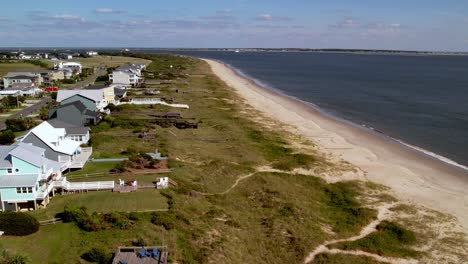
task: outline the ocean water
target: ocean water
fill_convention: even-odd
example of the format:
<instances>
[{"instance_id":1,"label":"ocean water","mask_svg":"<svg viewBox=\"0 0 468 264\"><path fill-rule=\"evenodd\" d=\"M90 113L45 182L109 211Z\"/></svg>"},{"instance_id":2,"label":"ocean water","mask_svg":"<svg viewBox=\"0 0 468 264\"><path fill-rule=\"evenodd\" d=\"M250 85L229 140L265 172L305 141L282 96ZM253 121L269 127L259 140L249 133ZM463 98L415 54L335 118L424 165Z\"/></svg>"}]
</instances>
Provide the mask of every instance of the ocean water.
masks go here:
<instances>
[{"instance_id":1,"label":"ocean water","mask_svg":"<svg viewBox=\"0 0 468 264\"><path fill-rule=\"evenodd\" d=\"M314 104L327 113L354 123L371 127L380 132L407 143L440 155L463 165L468 166L468 57L454 56L363 55L356 54L304 53L277 53L193 51L177 51L176 53L220 60L267 87L278 90L286 94Z\"/></svg>"}]
</instances>

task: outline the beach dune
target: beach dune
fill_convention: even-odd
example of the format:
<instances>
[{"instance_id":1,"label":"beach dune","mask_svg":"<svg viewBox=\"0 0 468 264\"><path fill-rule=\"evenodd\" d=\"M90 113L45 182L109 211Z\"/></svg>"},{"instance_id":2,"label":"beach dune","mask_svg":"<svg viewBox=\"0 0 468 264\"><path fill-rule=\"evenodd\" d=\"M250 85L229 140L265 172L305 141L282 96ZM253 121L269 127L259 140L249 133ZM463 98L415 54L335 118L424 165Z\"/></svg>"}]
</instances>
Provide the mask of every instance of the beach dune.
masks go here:
<instances>
[{"instance_id":1,"label":"beach dune","mask_svg":"<svg viewBox=\"0 0 468 264\"><path fill-rule=\"evenodd\" d=\"M211 60L204 60L209 64L216 75L245 99L248 104L270 117L293 127L294 132L299 134L317 144L322 151L349 162L363 170L365 179L390 187L399 199L410 202L453 215L457 218L465 230L468 230L468 175L467 171L434 158L421 152L403 145L392 139L355 125L331 117L319 111L312 106L298 100L258 86L252 81L244 78L222 63Z\"/></svg>"}]
</instances>

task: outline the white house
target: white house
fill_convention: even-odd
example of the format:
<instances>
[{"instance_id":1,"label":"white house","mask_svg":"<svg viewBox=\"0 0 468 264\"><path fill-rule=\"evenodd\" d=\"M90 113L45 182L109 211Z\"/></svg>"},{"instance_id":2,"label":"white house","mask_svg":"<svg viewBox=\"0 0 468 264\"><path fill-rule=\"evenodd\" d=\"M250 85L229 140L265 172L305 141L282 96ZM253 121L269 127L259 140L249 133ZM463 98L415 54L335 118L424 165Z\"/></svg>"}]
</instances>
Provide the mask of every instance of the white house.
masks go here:
<instances>
[{"instance_id":1,"label":"white house","mask_svg":"<svg viewBox=\"0 0 468 264\"><path fill-rule=\"evenodd\" d=\"M77 141L67 138L66 128L55 128L49 122L44 122L29 131L25 135L18 138L17 140L22 142L31 144L37 147L45 149L45 157L58 162L62 164L62 171L69 168L82 168L92 153L92 148L84 148L80 147L81 143Z\"/></svg>"},{"instance_id":2,"label":"white house","mask_svg":"<svg viewBox=\"0 0 468 264\"><path fill-rule=\"evenodd\" d=\"M82 126L78 126L71 124L65 122L55 118L53 119L49 119L47 122L52 126L55 128L64 128L66 132L66 138L75 141L79 142L81 144L86 144L89 142L90 138L90 129L87 127Z\"/></svg>"},{"instance_id":3,"label":"white house","mask_svg":"<svg viewBox=\"0 0 468 264\"><path fill-rule=\"evenodd\" d=\"M61 59L70 60L74 57L72 55L68 54L60 54L59 57Z\"/></svg>"},{"instance_id":4,"label":"white house","mask_svg":"<svg viewBox=\"0 0 468 264\"><path fill-rule=\"evenodd\" d=\"M89 56L97 56L98 54L98 52L94 51L88 51L85 53Z\"/></svg>"},{"instance_id":5,"label":"white house","mask_svg":"<svg viewBox=\"0 0 468 264\"><path fill-rule=\"evenodd\" d=\"M82 67L81 63L77 62L56 62L58 63L54 63L54 68L58 70L68 69L72 71L73 75L76 75L81 73L82 71Z\"/></svg>"},{"instance_id":6,"label":"white house","mask_svg":"<svg viewBox=\"0 0 468 264\"><path fill-rule=\"evenodd\" d=\"M143 82L144 79L142 75L142 70L147 66L144 64L128 64L120 67L115 70L110 74L109 75L109 79L113 84L117 84L125 86L135 86Z\"/></svg>"}]
</instances>

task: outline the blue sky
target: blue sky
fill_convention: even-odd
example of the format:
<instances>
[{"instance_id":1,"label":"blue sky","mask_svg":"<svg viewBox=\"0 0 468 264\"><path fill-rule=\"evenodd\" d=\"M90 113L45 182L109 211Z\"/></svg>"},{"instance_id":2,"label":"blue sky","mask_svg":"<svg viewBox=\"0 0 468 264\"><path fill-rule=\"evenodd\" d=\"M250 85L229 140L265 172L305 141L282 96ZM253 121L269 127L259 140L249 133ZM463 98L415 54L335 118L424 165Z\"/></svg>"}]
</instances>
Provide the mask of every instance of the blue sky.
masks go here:
<instances>
[{"instance_id":1,"label":"blue sky","mask_svg":"<svg viewBox=\"0 0 468 264\"><path fill-rule=\"evenodd\" d=\"M308 48L355 48L468 51L468 0L392 0L330 0L326 1L318 0L199 0L133 1L109 0L99 1L82 0L78 1L52 0L43 1L15 0L3 2L0 14L0 46L7 47L168 47L193 47L197 48L220 47L269 47L276 48L285 47Z\"/></svg>"}]
</instances>

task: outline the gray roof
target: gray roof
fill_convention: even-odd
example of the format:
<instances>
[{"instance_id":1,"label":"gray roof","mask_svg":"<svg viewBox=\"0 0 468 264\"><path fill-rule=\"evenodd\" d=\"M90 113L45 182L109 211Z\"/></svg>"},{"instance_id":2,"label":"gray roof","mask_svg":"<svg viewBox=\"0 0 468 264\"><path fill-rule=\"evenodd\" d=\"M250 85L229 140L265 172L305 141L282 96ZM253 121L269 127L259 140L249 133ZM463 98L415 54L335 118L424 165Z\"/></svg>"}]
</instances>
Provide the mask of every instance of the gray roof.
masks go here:
<instances>
[{"instance_id":1,"label":"gray roof","mask_svg":"<svg viewBox=\"0 0 468 264\"><path fill-rule=\"evenodd\" d=\"M0 176L0 188L15 187L33 187L35 186L39 176L38 174L28 174L26 175L6 175Z\"/></svg>"},{"instance_id":2,"label":"gray roof","mask_svg":"<svg viewBox=\"0 0 468 264\"><path fill-rule=\"evenodd\" d=\"M82 126L76 126L57 119L49 119L47 122L56 128L65 128L67 134L78 135L87 134L89 130L89 128Z\"/></svg>"},{"instance_id":3,"label":"gray roof","mask_svg":"<svg viewBox=\"0 0 468 264\"><path fill-rule=\"evenodd\" d=\"M114 94L117 96L123 96L126 92L126 88L122 88L114 87Z\"/></svg>"},{"instance_id":4,"label":"gray roof","mask_svg":"<svg viewBox=\"0 0 468 264\"><path fill-rule=\"evenodd\" d=\"M23 160L36 166L41 167L44 158L42 156L45 151L44 149L25 143L19 142L9 146L0 146L0 168L11 168L12 166L11 161L9 157L11 155Z\"/></svg>"},{"instance_id":5,"label":"gray roof","mask_svg":"<svg viewBox=\"0 0 468 264\"><path fill-rule=\"evenodd\" d=\"M65 104L61 104L56 108L58 109L70 106L71 105L75 106L82 114L86 109L86 106L80 101L73 101L73 102Z\"/></svg>"},{"instance_id":6,"label":"gray roof","mask_svg":"<svg viewBox=\"0 0 468 264\"><path fill-rule=\"evenodd\" d=\"M38 78L34 76L21 75L17 75L12 77L8 77L6 78L13 79L27 79L32 80Z\"/></svg>"},{"instance_id":7,"label":"gray roof","mask_svg":"<svg viewBox=\"0 0 468 264\"><path fill-rule=\"evenodd\" d=\"M0 167L3 168L9 168L12 166L11 161L9 158L9 154L11 150L12 150L17 146L0 146Z\"/></svg>"},{"instance_id":8,"label":"gray roof","mask_svg":"<svg viewBox=\"0 0 468 264\"><path fill-rule=\"evenodd\" d=\"M43 154L45 151L44 149L34 146L30 144L20 142L16 144L14 144L15 148L11 150L9 154L15 157L25 161L38 167L42 166L44 161Z\"/></svg>"}]
</instances>

